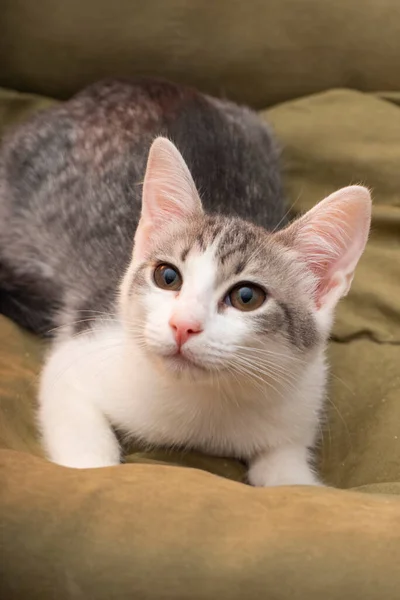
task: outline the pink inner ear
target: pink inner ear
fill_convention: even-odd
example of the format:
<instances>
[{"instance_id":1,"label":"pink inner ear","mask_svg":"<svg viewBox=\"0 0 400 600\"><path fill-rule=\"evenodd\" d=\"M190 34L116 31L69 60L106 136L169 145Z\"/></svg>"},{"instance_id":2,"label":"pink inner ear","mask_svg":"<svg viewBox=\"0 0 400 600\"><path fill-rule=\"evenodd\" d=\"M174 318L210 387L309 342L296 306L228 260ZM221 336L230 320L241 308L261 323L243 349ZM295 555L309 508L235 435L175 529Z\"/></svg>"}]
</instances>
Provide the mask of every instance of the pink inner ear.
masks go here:
<instances>
[{"instance_id":1,"label":"pink inner ear","mask_svg":"<svg viewBox=\"0 0 400 600\"><path fill-rule=\"evenodd\" d=\"M143 188L142 205L142 219L160 223L165 222L170 222L176 219L187 219L202 211L200 199L190 172L182 156L176 147L168 139L159 137L155 140L150 149Z\"/></svg>"},{"instance_id":2,"label":"pink inner ear","mask_svg":"<svg viewBox=\"0 0 400 600\"><path fill-rule=\"evenodd\" d=\"M290 240L290 245L299 252L317 279L316 286L316 302L318 306L322 305L325 299L333 289L338 287L338 298L346 294L350 286L356 266L364 250L369 231L371 214L371 199L368 190L360 186L352 186L341 190L328 197L278 235L287 245Z\"/></svg>"},{"instance_id":3,"label":"pink inner ear","mask_svg":"<svg viewBox=\"0 0 400 600\"><path fill-rule=\"evenodd\" d=\"M165 138L159 137L152 144L149 154L143 188L142 201L142 215L136 232L134 253L136 259L142 258L159 232L176 223L189 221L190 219L197 218L203 214L200 199L190 172L182 156L172 142Z\"/></svg>"}]
</instances>

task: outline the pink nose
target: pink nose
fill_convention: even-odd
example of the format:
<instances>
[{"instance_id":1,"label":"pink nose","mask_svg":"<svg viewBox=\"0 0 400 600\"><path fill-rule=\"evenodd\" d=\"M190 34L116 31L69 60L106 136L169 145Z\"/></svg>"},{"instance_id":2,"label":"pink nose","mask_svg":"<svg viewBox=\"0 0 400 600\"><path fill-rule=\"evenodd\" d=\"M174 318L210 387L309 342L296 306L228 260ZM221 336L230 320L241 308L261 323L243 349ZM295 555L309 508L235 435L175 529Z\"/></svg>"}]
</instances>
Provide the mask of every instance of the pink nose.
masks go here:
<instances>
[{"instance_id":1,"label":"pink nose","mask_svg":"<svg viewBox=\"0 0 400 600\"><path fill-rule=\"evenodd\" d=\"M201 333L202 329L201 325L198 321L191 319L182 319L176 316L172 316L169 322L169 324L173 332L177 344L180 348L193 335Z\"/></svg>"}]
</instances>

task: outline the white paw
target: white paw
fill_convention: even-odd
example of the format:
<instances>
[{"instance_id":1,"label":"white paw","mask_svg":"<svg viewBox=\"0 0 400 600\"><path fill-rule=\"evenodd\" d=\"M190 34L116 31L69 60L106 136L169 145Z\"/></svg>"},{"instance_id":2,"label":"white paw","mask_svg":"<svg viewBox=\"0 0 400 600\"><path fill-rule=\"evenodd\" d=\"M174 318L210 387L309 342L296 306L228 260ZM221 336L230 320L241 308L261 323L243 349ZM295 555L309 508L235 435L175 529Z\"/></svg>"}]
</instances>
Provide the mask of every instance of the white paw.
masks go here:
<instances>
[{"instance_id":1,"label":"white paw","mask_svg":"<svg viewBox=\"0 0 400 600\"><path fill-rule=\"evenodd\" d=\"M118 449L110 449L109 453L83 452L75 451L63 452L57 451L53 452L49 452L48 457L50 461L65 467L80 469L99 468L120 465L120 455Z\"/></svg>"},{"instance_id":2,"label":"white paw","mask_svg":"<svg viewBox=\"0 0 400 600\"><path fill-rule=\"evenodd\" d=\"M251 485L258 487L287 486L288 485L304 485L319 486L323 485L315 476L312 472L296 473L275 472L268 470L261 469L256 466L256 467L250 469L248 473L248 480Z\"/></svg>"},{"instance_id":3,"label":"white paw","mask_svg":"<svg viewBox=\"0 0 400 600\"><path fill-rule=\"evenodd\" d=\"M116 461L96 459L87 459L73 460L63 459L61 460L53 460L53 462L62 466L70 468L82 469L99 468L114 466L120 465L120 461Z\"/></svg>"},{"instance_id":4,"label":"white paw","mask_svg":"<svg viewBox=\"0 0 400 600\"><path fill-rule=\"evenodd\" d=\"M294 485L305 485L318 486L323 485L313 472L307 461L306 452L297 453L295 448L284 448L283 449L275 450L257 457L251 464L248 473L248 480L251 485L259 487Z\"/></svg>"}]
</instances>

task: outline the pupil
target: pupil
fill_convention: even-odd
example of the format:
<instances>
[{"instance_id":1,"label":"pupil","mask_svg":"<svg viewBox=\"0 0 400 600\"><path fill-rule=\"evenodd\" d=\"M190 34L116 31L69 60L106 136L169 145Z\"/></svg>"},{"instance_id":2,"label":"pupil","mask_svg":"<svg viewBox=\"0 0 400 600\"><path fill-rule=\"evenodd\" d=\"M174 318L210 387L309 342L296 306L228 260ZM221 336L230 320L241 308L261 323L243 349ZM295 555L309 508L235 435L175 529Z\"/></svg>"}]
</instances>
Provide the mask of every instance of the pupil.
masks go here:
<instances>
[{"instance_id":1,"label":"pupil","mask_svg":"<svg viewBox=\"0 0 400 600\"><path fill-rule=\"evenodd\" d=\"M169 268L166 268L164 272L164 280L167 285L171 285L175 281L176 277L176 273L173 269Z\"/></svg>"},{"instance_id":2,"label":"pupil","mask_svg":"<svg viewBox=\"0 0 400 600\"><path fill-rule=\"evenodd\" d=\"M245 287L240 289L240 298L243 304L246 304L250 302L253 298L253 292L251 288Z\"/></svg>"}]
</instances>

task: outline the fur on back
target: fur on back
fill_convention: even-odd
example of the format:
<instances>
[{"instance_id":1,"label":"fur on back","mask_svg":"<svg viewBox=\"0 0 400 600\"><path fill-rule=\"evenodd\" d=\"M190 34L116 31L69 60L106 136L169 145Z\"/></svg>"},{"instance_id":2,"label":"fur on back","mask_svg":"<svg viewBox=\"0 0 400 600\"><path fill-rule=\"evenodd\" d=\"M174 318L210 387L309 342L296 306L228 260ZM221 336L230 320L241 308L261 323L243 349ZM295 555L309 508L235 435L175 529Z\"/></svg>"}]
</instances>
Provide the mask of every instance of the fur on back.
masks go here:
<instances>
[{"instance_id":1,"label":"fur on back","mask_svg":"<svg viewBox=\"0 0 400 600\"><path fill-rule=\"evenodd\" d=\"M3 141L0 157L0 310L28 327L43 334L60 325L83 320L90 311L110 311L113 307L119 282L130 261L132 245L141 207L142 184L150 145L158 135L164 135L175 143L188 165L207 211L239 216L271 229L284 223L284 206L275 143L268 129L250 109L203 95L193 89L157 80L113 81L97 83L64 104L39 114Z\"/></svg>"}]
</instances>

